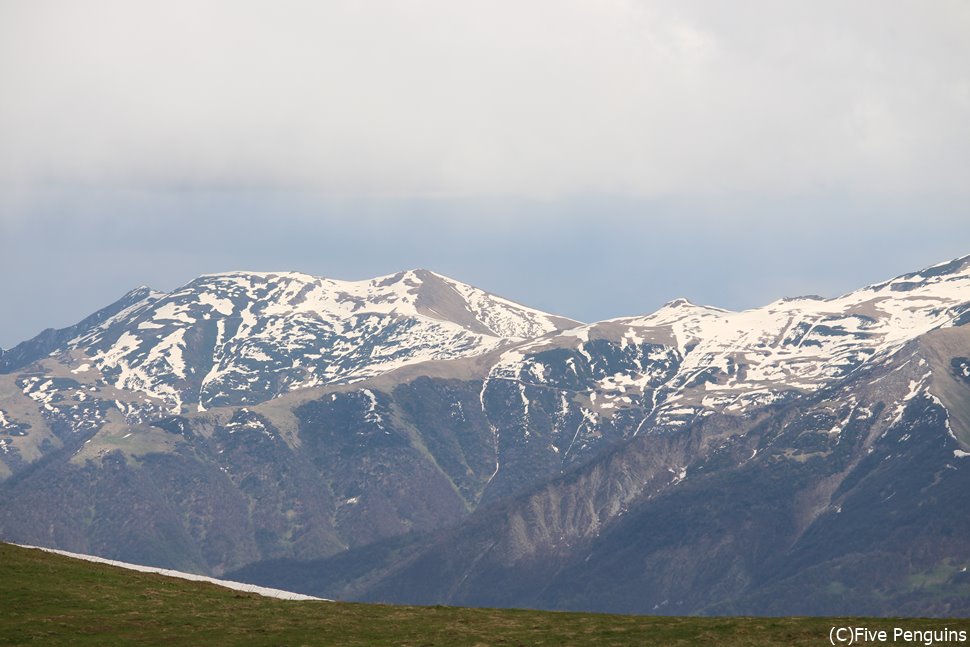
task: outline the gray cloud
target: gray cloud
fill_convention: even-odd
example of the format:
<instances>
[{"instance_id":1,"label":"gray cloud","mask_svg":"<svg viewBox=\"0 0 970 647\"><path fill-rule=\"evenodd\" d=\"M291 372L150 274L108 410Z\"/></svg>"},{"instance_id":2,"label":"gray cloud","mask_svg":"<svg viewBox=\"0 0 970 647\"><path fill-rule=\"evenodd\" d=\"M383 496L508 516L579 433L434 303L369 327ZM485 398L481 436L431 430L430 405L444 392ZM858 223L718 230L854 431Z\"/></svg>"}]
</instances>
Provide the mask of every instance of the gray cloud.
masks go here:
<instances>
[{"instance_id":1,"label":"gray cloud","mask_svg":"<svg viewBox=\"0 0 970 647\"><path fill-rule=\"evenodd\" d=\"M357 2L173 2L11 0L0 5L0 179L6 195L31 194L53 183L154 187L252 186L310 189L327 196L527 196L545 198L590 194L664 195L825 191L880 193L945 192L967 194L970 174L970 38L970 6L963 2L707 2L608 0Z\"/></svg>"},{"instance_id":2,"label":"gray cloud","mask_svg":"<svg viewBox=\"0 0 970 647\"><path fill-rule=\"evenodd\" d=\"M587 320L648 312L675 296L740 309L798 293L837 293L969 252L970 230L970 6L962 0L837 2L637 0L289 1L6 0L0 4L0 300L0 345L8 347L48 326L67 326L142 282L167 291L203 272L285 269L338 278L365 278L421 265L543 309Z\"/></svg>"},{"instance_id":3,"label":"gray cloud","mask_svg":"<svg viewBox=\"0 0 970 647\"><path fill-rule=\"evenodd\" d=\"M90 188L50 191L35 202L27 217L9 223L0 239L0 308L11 315L0 319L0 346L8 348L47 327L72 324L141 283L169 291L202 273L235 270L293 270L340 279L367 278L415 267L429 268L529 305L587 321L649 312L676 296L736 310L761 305L781 297L810 293L831 296L970 252L970 210L965 201L924 197L862 201L846 195L809 195L772 199L654 199L602 197L557 201L516 199L324 200L288 191L124 191Z\"/></svg>"}]
</instances>

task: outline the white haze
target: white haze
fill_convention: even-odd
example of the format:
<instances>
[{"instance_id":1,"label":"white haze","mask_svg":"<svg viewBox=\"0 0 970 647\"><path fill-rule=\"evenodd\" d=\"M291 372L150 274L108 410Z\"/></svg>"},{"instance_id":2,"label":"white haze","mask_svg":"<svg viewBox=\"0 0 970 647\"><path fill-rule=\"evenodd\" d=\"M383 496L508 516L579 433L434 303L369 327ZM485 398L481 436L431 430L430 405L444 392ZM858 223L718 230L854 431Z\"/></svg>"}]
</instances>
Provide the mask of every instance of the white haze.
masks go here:
<instances>
[{"instance_id":1,"label":"white haze","mask_svg":"<svg viewBox=\"0 0 970 647\"><path fill-rule=\"evenodd\" d=\"M0 346L9 347L49 326L68 326L141 283L168 291L202 273L236 269L295 270L338 278L365 278L424 266L536 307L587 321L649 312L675 296L738 310L809 291L828 296L970 252L970 7L965 0L820 1L424 0L284 1L0 0L0 312Z\"/></svg>"},{"instance_id":2,"label":"white haze","mask_svg":"<svg viewBox=\"0 0 970 647\"><path fill-rule=\"evenodd\" d=\"M963 1L722 2L590 0L482 1L477 0L273 2L171 0L166 2L6 0L0 7L0 181L9 200L54 184L160 187L261 187L309 189L330 196L523 196L547 198L589 194L661 195L833 191L872 193L967 193L970 162L970 4Z\"/></svg>"}]
</instances>

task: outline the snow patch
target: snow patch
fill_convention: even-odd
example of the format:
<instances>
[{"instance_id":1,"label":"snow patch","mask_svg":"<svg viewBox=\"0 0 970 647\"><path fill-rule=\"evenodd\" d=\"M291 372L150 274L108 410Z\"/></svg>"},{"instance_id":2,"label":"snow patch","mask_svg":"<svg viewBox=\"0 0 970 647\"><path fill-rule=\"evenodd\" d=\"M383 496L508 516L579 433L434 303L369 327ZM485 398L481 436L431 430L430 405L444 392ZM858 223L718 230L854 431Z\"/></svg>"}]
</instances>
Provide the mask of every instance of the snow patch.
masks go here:
<instances>
[{"instance_id":1,"label":"snow patch","mask_svg":"<svg viewBox=\"0 0 970 647\"><path fill-rule=\"evenodd\" d=\"M156 574L185 580L210 583L229 589L256 594L281 600L306 601L331 601L325 599L282 590L226 580L221 580L205 576L166 569L133 564L89 555L76 553L55 549L30 545L16 544L20 547L44 551L86 561L114 566L140 572Z\"/></svg>"},{"instance_id":2,"label":"snow patch","mask_svg":"<svg viewBox=\"0 0 970 647\"><path fill-rule=\"evenodd\" d=\"M229 299L216 296L209 292L201 292L198 296L198 302L202 305L208 307L224 316L231 316L234 310L233 302Z\"/></svg>"}]
</instances>

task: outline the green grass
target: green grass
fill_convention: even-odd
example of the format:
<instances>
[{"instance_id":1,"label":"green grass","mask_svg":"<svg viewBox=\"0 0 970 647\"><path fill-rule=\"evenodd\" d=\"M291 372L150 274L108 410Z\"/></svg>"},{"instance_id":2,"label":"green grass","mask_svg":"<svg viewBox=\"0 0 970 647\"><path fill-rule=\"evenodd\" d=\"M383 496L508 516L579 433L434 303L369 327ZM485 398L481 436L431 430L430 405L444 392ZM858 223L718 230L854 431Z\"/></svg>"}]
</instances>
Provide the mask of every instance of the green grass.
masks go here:
<instances>
[{"instance_id":1,"label":"green grass","mask_svg":"<svg viewBox=\"0 0 970 647\"><path fill-rule=\"evenodd\" d=\"M232 591L212 585L141 573L0 543L0 645L347 645L455 646L468 645L638 645L826 645L832 623L879 628L970 628L970 621L910 620L833 620L821 618L683 618L436 607L413 607L344 603L280 601Z\"/></svg>"}]
</instances>

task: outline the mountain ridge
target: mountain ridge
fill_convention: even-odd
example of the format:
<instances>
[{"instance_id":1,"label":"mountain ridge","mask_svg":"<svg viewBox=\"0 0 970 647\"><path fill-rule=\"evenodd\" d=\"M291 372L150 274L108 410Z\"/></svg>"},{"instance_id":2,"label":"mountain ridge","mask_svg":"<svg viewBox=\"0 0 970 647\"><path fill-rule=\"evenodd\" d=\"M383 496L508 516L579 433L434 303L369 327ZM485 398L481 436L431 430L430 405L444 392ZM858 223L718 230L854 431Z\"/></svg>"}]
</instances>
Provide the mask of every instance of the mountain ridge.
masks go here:
<instances>
[{"instance_id":1,"label":"mountain ridge","mask_svg":"<svg viewBox=\"0 0 970 647\"><path fill-rule=\"evenodd\" d=\"M963 544L945 518L963 482L970 438L970 257L962 257L828 299L801 296L738 312L674 300L650 314L583 324L528 308L429 271L412 270L359 282L339 282L297 273L221 273L201 277L167 294L136 290L86 321L23 348L0 376L0 538L218 576L241 569L257 583L280 587L285 559L310 595L361 599L683 613L721 609L832 612L837 604L818 573L867 561L860 554L836 554L825 543L851 528L884 558L886 591L860 592L867 614L910 608L938 615L963 607L931 603L906 582L929 580L949 597L960 589ZM871 532L881 524L934 546L918 561L906 540ZM781 574L813 592L802 600L786 596ZM605 547L640 566L626 568ZM712 552L720 562L685 558ZM344 579L320 576L331 567ZM610 586L604 573L627 584ZM762 545L763 560L748 550Z\"/></svg>"}]
</instances>

